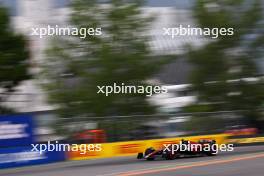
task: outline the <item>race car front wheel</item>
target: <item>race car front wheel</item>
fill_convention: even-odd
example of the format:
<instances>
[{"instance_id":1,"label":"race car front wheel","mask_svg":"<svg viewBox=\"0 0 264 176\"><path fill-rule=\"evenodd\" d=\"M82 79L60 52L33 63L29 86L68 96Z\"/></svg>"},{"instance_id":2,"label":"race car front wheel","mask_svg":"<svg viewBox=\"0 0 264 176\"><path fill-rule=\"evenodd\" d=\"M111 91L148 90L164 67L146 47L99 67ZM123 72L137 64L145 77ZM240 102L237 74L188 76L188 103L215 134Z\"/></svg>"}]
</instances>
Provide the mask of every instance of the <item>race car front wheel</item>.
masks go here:
<instances>
[{"instance_id":1,"label":"race car front wheel","mask_svg":"<svg viewBox=\"0 0 264 176\"><path fill-rule=\"evenodd\" d=\"M139 153L138 152L137 159L142 159L143 157L143 153Z\"/></svg>"}]
</instances>

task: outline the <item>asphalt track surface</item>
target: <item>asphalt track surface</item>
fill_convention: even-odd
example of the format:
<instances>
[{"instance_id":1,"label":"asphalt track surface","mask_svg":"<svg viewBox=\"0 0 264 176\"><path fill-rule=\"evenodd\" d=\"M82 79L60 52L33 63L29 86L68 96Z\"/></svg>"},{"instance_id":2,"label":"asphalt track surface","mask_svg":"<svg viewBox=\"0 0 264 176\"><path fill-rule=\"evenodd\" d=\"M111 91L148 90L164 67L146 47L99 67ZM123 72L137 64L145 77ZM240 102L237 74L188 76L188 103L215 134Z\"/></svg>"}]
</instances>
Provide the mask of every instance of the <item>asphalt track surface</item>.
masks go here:
<instances>
[{"instance_id":1,"label":"asphalt track surface","mask_svg":"<svg viewBox=\"0 0 264 176\"><path fill-rule=\"evenodd\" d=\"M136 157L114 158L96 160L76 161L71 161L54 164L36 166L14 169L0 170L0 176L134 176L138 175L171 176L264 176L264 145L260 146L237 147L233 152L218 153L220 154L218 156L208 157L196 157L184 158L173 160L157 160L153 161L137 160Z\"/></svg>"}]
</instances>

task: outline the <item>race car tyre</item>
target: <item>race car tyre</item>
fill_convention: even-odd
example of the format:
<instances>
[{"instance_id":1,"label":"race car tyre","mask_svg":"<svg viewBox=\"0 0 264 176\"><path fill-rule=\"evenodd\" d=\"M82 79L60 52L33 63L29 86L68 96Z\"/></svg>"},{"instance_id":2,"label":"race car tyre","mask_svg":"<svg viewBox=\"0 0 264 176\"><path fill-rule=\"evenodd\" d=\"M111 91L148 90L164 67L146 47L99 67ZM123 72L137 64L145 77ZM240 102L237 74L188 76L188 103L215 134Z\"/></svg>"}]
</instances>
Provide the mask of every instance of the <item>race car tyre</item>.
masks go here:
<instances>
[{"instance_id":1,"label":"race car tyre","mask_svg":"<svg viewBox=\"0 0 264 176\"><path fill-rule=\"evenodd\" d=\"M139 153L138 152L137 159L142 159L143 157L143 153Z\"/></svg>"},{"instance_id":2,"label":"race car tyre","mask_svg":"<svg viewBox=\"0 0 264 176\"><path fill-rule=\"evenodd\" d=\"M208 156L215 156L216 155L215 151L216 153L217 149L215 145L211 144L210 148L211 146L211 150L204 153Z\"/></svg>"}]
</instances>

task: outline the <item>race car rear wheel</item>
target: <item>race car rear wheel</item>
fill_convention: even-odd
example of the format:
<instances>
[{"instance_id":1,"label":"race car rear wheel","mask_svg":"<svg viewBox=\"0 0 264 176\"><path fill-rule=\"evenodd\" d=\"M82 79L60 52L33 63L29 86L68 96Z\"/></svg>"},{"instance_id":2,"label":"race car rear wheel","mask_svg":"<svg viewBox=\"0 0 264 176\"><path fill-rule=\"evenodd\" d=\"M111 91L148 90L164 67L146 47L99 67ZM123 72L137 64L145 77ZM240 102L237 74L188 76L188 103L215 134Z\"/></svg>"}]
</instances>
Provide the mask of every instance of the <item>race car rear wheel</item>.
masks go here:
<instances>
[{"instance_id":1,"label":"race car rear wheel","mask_svg":"<svg viewBox=\"0 0 264 176\"><path fill-rule=\"evenodd\" d=\"M213 144L215 143L211 143L210 146L210 151L206 151L205 154L208 156L216 156L217 154L216 155L217 147Z\"/></svg>"}]
</instances>

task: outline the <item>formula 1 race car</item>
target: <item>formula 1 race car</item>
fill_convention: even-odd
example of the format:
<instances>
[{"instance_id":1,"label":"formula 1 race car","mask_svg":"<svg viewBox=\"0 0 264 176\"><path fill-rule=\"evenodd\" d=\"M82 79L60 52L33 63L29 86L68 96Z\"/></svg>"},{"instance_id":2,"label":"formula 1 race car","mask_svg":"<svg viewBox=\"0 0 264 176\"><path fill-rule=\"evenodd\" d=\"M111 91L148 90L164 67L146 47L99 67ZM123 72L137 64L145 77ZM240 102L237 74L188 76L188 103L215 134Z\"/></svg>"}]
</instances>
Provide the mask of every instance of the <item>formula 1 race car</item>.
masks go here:
<instances>
[{"instance_id":1,"label":"formula 1 race car","mask_svg":"<svg viewBox=\"0 0 264 176\"><path fill-rule=\"evenodd\" d=\"M137 158L138 159L154 160L159 157L168 160L172 160L178 158L189 156L213 156L217 154L217 145L215 140L211 140L205 139L207 140L200 140L197 142L190 141L186 140L182 140L179 144L164 144L161 148L157 150L152 147L146 149L144 153L138 153Z\"/></svg>"}]
</instances>

